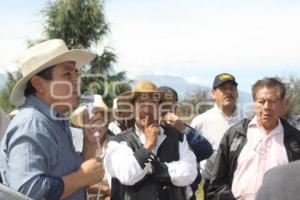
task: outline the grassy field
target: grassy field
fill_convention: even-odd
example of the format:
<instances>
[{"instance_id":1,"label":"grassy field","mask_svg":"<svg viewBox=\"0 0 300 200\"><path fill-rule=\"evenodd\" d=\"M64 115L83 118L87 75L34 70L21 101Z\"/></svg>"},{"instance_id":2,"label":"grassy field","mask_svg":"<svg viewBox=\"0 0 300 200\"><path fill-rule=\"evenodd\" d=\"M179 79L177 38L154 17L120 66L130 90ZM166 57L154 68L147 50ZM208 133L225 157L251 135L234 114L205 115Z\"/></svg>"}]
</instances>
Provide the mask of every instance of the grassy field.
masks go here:
<instances>
[{"instance_id":1,"label":"grassy field","mask_svg":"<svg viewBox=\"0 0 300 200\"><path fill-rule=\"evenodd\" d=\"M196 193L197 200L203 200L203 182L201 182L198 187L198 189Z\"/></svg>"}]
</instances>

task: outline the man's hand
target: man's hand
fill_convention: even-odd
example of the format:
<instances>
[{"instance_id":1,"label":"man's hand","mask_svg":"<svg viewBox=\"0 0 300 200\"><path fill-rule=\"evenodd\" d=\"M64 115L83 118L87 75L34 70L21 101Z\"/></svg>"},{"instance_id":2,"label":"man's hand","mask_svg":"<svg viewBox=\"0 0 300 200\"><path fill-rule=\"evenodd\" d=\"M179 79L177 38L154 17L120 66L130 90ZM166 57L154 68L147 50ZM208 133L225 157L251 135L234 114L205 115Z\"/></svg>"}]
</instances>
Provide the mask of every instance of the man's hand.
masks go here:
<instances>
[{"instance_id":1,"label":"man's hand","mask_svg":"<svg viewBox=\"0 0 300 200\"><path fill-rule=\"evenodd\" d=\"M102 181L102 183L99 183L92 185L88 188L88 192L92 194L98 194L99 188L100 186L100 190L101 194L103 194L109 196L110 196L111 191L109 186L106 183L105 185Z\"/></svg>"},{"instance_id":2,"label":"man's hand","mask_svg":"<svg viewBox=\"0 0 300 200\"><path fill-rule=\"evenodd\" d=\"M153 123L151 120L151 123L149 117L146 117L145 120L145 127L144 129L145 141L146 139L144 147L145 148L151 151L152 151L156 144L157 138L160 133L160 127L158 123Z\"/></svg>"},{"instance_id":3,"label":"man's hand","mask_svg":"<svg viewBox=\"0 0 300 200\"><path fill-rule=\"evenodd\" d=\"M160 131L159 124L152 124L150 125L144 129L145 140L146 140L144 147L147 149L152 151L156 144L157 138L160 133Z\"/></svg>"},{"instance_id":4,"label":"man's hand","mask_svg":"<svg viewBox=\"0 0 300 200\"><path fill-rule=\"evenodd\" d=\"M162 120L162 122L170 126L173 126L174 127L182 133L186 132L185 131L186 126L185 125L179 118L176 114L169 112L167 113L163 116L161 120Z\"/></svg>"},{"instance_id":5,"label":"man's hand","mask_svg":"<svg viewBox=\"0 0 300 200\"><path fill-rule=\"evenodd\" d=\"M104 174L104 170L102 166L102 161L98 158L92 158L82 163L78 171L78 173L80 173L82 177L82 179L85 183L86 186L95 184L100 182L103 178Z\"/></svg>"},{"instance_id":6,"label":"man's hand","mask_svg":"<svg viewBox=\"0 0 300 200\"><path fill-rule=\"evenodd\" d=\"M92 158L92 159L86 161L82 163L80 167L77 171L62 177L64 184L65 188L62 196L61 199L64 199L75 192L76 191L81 188L98 183L102 180L104 175L104 171L102 167L102 162L101 160L96 158Z\"/></svg>"},{"instance_id":7,"label":"man's hand","mask_svg":"<svg viewBox=\"0 0 300 200\"><path fill-rule=\"evenodd\" d=\"M92 112L93 112L93 117L90 119L89 120L88 114L86 110L84 111L83 120L84 127L83 128L84 137L86 138L88 142L92 144L96 144L96 139L95 141L94 133L98 131L100 133L101 143L105 140L107 131L106 127L108 120L108 116L105 115L103 111L102 111L98 108L94 108Z\"/></svg>"}]
</instances>

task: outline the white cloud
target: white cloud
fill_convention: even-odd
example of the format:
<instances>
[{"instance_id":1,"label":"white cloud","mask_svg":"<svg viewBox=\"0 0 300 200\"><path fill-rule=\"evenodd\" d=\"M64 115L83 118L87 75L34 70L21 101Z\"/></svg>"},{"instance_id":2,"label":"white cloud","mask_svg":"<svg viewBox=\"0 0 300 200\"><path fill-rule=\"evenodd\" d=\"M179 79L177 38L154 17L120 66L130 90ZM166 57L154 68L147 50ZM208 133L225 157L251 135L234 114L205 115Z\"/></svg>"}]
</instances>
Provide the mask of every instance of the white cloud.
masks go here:
<instances>
[{"instance_id":1,"label":"white cloud","mask_svg":"<svg viewBox=\"0 0 300 200\"><path fill-rule=\"evenodd\" d=\"M41 14L37 12L43 7L36 8L35 6L41 5L45 0L33 3L36 5L32 5L32 10L28 10L29 5L23 5L24 2L5 2L3 6L4 11L0 13L0 18L2 19L0 22L1 29L0 36L0 72L8 71L12 71L16 70L18 65L17 62L19 58L27 47L27 40L40 38L42 35L42 23Z\"/></svg>"},{"instance_id":2,"label":"white cloud","mask_svg":"<svg viewBox=\"0 0 300 200\"><path fill-rule=\"evenodd\" d=\"M203 80L196 76L189 76L191 77L186 77L185 80L190 83L196 84L204 86L209 85L209 83L207 81Z\"/></svg>"},{"instance_id":3,"label":"white cloud","mask_svg":"<svg viewBox=\"0 0 300 200\"><path fill-rule=\"evenodd\" d=\"M111 26L111 37L108 42L116 51L119 57L118 70L125 70L131 78L141 74L166 74L190 77L197 77L197 71L230 67L259 69L263 66L272 68L277 67L285 68L287 66L300 66L300 28L298 24L300 20L300 4L295 1L285 1L271 0L265 1L257 0L239 1L231 0L224 2L215 0L205 1L194 0L178 1L174 0L154 1L131 0L125 1L106 1L106 16ZM10 23L1 23L0 42L0 72L3 68L12 70L17 66L16 61L26 47L26 40L30 38L39 38L41 34L42 24L40 19L36 19L42 6L22 13L11 11L9 17L0 15L4 19L8 19ZM203 76L198 78L203 81ZM101 53L101 47L97 50Z\"/></svg>"},{"instance_id":4,"label":"white cloud","mask_svg":"<svg viewBox=\"0 0 300 200\"><path fill-rule=\"evenodd\" d=\"M185 5L182 9L178 8L170 11L166 11L166 14L152 10L144 10L145 14L142 17L136 16L125 9L122 14L113 15L115 11L107 12L112 21L112 43L121 54L120 63L124 69L138 73L150 70L170 71L170 67L167 63L186 63L191 62L198 63L199 67L204 66L206 67L211 66L226 67L230 66L259 68L262 66L268 67L281 66L300 66L300 27L297 25L300 20L299 4L284 4L272 3L272 1L257 1L253 4L249 1L245 5L231 6L212 4L206 3L202 8L199 2L196 6L190 5Z\"/></svg>"}]
</instances>

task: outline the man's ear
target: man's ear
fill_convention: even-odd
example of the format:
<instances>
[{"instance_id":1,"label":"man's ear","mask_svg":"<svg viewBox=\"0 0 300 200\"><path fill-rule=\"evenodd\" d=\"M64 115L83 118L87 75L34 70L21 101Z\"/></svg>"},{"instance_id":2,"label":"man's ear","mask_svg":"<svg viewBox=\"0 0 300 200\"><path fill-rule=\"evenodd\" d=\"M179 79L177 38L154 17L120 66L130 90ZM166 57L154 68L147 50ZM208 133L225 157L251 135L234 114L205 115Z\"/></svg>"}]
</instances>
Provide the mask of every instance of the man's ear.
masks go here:
<instances>
[{"instance_id":1,"label":"man's ear","mask_svg":"<svg viewBox=\"0 0 300 200\"><path fill-rule=\"evenodd\" d=\"M36 91L36 92L41 94L45 92L45 80L42 78L38 76L33 76L31 79L31 83L33 87Z\"/></svg>"},{"instance_id":2,"label":"man's ear","mask_svg":"<svg viewBox=\"0 0 300 200\"><path fill-rule=\"evenodd\" d=\"M211 90L211 95L213 99L214 101L215 99L215 94L216 90L214 89Z\"/></svg>"}]
</instances>

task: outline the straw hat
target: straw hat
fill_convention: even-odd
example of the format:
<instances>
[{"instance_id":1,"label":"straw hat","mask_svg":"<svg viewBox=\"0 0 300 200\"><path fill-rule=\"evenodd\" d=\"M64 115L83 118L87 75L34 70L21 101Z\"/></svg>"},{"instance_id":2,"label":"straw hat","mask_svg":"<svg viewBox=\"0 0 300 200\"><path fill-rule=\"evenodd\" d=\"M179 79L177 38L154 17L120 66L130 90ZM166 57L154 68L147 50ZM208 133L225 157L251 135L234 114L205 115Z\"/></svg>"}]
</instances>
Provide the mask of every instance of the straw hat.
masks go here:
<instances>
[{"instance_id":1,"label":"straw hat","mask_svg":"<svg viewBox=\"0 0 300 200\"><path fill-rule=\"evenodd\" d=\"M156 85L151 82L147 80L141 80L137 82L133 88L132 91L126 92L123 93L118 96L118 106L123 103L133 103L133 101L136 97L141 96L143 97L145 94L145 98L149 95L151 95L155 101L156 100L162 102L168 101L172 101L174 97L174 95L170 95L169 92L163 91L158 91Z\"/></svg>"},{"instance_id":2,"label":"straw hat","mask_svg":"<svg viewBox=\"0 0 300 200\"><path fill-rule=\"evenodd\" d=\"M10 119L13 119L14 117L19 111L20 110L16 109L12 111L8 114L8 115Z\"/></svg>"},{"instance_id":3,"label":"straw hat","mask_svg":"<svg viewBox=\"0 0 300 200\"><path fill-rule=\"evenodd\" d=\"M71 123L75 125L77 127L83 127L83 114L86 109L86 105L83 105L79 107L71 114ZM94 105L92 106L99 108L104 111L107 112L109 112L109 110L107 106L103 100L102 96L100 95L93 95L94 97Z\"/></svg>"},{"instance_id":4,"label":"straw hat","mask_svg":"<svg viewBox=\"0 0 300 200\"><path fill-rule=\"evenodd\" d=\"M117 111L118 109L117 104L118 98L114 98L113 100L113 104L112 109L113 111Z\"/></svg>"},{"instance_id":5,"label":"straw hat","mask_svg":"<svg viewBox=\"0 0 300 200\"><path fill-rule=\"evenodd\" d=\"M90 62L94 59L96 55L90 52L85 50L81 50L77 49L69 50L63 40L59 39L53 39L38 44L26 50L25 52L19 61L19 65L22 73L22 79L17 82L12 91L10 97L10 101L13 105L17 106L21 106L25 103L25 99L24 92L28 81L35 75L45 69L54 65L65 62L70 61L74 61L77 68L81 68Z\"/></svg>"}]
</instances>

